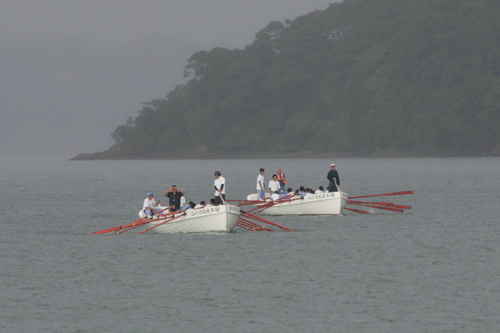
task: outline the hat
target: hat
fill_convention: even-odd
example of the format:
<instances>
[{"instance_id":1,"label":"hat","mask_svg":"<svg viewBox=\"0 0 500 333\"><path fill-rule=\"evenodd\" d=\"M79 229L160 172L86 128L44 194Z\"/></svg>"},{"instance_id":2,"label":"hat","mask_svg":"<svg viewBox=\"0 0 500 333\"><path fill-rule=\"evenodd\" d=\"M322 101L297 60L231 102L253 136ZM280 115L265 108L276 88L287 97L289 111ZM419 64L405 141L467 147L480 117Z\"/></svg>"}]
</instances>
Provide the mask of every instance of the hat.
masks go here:
<instances>
[{"instance_id":1,"label":"hat","mask_svg":"<svg viewBox=\"0 0 500 333\"><path fill-rule=\"evenodd\" d=\"M147 196L151 196L154 194L151 192L149 192L148 191Z\"/></svg>"},{"instance_id":2,"label":"hat","mask_svg":"<svg viewBox=\"0 0 500 333\"><path fill-rule=\"evenodd\" d=\"M331 167L336 165L332 163L331 166Z\"/></svg>"},{"instance_id":3,"label":"hat","mask_svg":"<svg viewBox=\"0 0 500 333\"><path fill-rule=\"evenodd\" d=\"M215 175L221 175L221 172L219 171L215 171Z\"/></svg>"}]
</instances>

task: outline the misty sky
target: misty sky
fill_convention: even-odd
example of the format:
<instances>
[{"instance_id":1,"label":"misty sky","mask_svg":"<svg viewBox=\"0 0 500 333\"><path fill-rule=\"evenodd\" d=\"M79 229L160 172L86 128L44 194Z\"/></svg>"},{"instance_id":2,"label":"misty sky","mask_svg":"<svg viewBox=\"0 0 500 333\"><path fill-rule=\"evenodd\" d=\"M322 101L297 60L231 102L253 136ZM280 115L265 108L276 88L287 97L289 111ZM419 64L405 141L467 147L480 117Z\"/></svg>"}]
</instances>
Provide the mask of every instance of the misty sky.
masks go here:
<instances>
[{"instance_id":1,"label":"misty sky","mask_svg":"<svg viewBox=\"0 0 500 333\"><path fill-rule=\"evenodd\" d=\"M93 152L105 150L113 144L109 134L118 126L124 124L128 116L135 116L143 102L162 97L177 84L183 83L182 70L189 56L196 51L220 46L228 48L242 48L253 41L256 33L273 20L293 19L315 10L325 10L334 0L105 0L0 0L0 133L0 154L56 154L73 156L83 152Z\"/></svg>"}]
</instances>

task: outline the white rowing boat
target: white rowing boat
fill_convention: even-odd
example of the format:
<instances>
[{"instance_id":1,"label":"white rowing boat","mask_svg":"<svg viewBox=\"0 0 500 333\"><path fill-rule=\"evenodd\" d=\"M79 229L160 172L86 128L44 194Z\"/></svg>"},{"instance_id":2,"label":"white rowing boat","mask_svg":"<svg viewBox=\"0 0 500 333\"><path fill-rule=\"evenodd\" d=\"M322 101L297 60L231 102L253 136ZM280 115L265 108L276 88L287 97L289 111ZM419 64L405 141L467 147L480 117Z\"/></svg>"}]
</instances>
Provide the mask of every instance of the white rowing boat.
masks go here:
<instances>
[{"instance_id":1,"label":"white rowing boat","mask_svg":"<svg viewBox=\"0 0 500 333\"><path fill-rule=\"evenodd\" d=\"M235 229L237 221L240 217L240 208L236 206L225 204L226 205L212 206L207 206L204 208L187 210L184 215L181 216L152 229L152 231L159 233L192 233L215 232L229 232ZM160 217L156 216L151 222L146 225L149 228L153 227L166 221L160 214ZM138 215L142 218L147 217L141 209ZM157 207L163 210L167 207ZM179 216L177 213L175 217Z\"/></svg>"},{"instance_id":2,"label":"white rowing boat","mask_svg":"<svg viewBox=\"0 0 500 333\"><path fill-rule=\"evenodd\" d=\"M267 215L340 215L348 201L348 194L344 192L340 191L338 192L330 192L322 194L316 194L304 197L303 199L299 199L296 195L289 200L287 199L283 202L274 205L261 211L260 214ZM255 200L258 198L257 194L252 194L247 197L247 200Z\"/></svg>"}]
</instances>

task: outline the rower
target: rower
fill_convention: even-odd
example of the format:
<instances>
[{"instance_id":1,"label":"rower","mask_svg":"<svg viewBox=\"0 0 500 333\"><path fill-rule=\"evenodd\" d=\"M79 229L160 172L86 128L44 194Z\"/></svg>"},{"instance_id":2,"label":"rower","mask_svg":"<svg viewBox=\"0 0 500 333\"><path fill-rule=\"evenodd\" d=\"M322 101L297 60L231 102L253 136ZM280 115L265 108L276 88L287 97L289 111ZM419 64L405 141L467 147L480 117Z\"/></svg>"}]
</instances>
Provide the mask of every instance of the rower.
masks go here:
<instances>
[{"instance_id":1,"label":"rower","mask_svg":"<svg viewBox=\"0 0 500 333\"><path fill-rule=\"evenodd\" d=\"M270 200L273 201L275 201L280 199L280 196L278 191L276 191L270 196Z\"/></svg>"},{"instance_id":2,"label":"rower","mask_svg":"<svg viewBox=\"0 0 500 333\"><path fill-rule=\"evenodd\" d=\"M206 204L206 203L205 201L201 201L199 204L194 207L194 209L204 208Z\"/></svg>"},{"instance_id":3,"label":"rower","mask_svg":"<svg viewBox=\"0 0 500 333\"><path fill-rule=\"evenodd\" d=\"M162 204L164 202L155 202L157 201L153 198L153 194L152 192L148 192L147 194L147 198L144 200L143 207L143 212L148 216L146 217L151 218L155 215L155 211L154 206Z\"/></svg>"},{"instance_id":4,"label":"rower","mask_svg":"<svg viewBox=\"0 0 500 333\"><path fill-rule=\"evenodd\" d=\"M315 194L323 194L325 193L324 190L323 186L319 186L319 189L315 191Z\"/></svg>"}]
</instances>

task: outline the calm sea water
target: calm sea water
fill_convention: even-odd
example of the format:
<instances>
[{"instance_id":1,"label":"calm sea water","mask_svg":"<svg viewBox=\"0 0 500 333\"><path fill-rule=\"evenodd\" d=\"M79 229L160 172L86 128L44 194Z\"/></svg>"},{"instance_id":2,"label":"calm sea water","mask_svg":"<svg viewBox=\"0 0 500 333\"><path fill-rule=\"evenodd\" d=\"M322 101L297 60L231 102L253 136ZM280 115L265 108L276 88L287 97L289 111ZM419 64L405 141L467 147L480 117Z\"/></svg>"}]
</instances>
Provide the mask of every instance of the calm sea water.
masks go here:
<instances>
[{"instance_id":1,"label":"calm sea water","mask_svg":"<svg viewBox=\"0 0 500 333\"><path fill-rule=\"evenodd\" d=\"M63 157L1 157L0 244L0 332L495 332L500 330L500 255L499 250L500 158L375 158L209 160L69 162ZM187 198L196 202L209 199L213 194L213 172L220 169L227 182L228 198L243 198L254 190L259 167L266 167L266 181L281 166L292 188L303 185L315 188L327 184L326 175L333 160L337 165L343 190L354 196L416 189L416 195L385 197L386 201L414 206L405 214L378 211L365 215L348 212L339 217L271 217L273 221L298 230L294 232L250 232L242 229L230 234L137 234L133 231L119 235L86 235L90 232L135 221L147 191L153 191L159 200L165 190L175 183L187 192Z\"/></svg>"}]
</instances>

